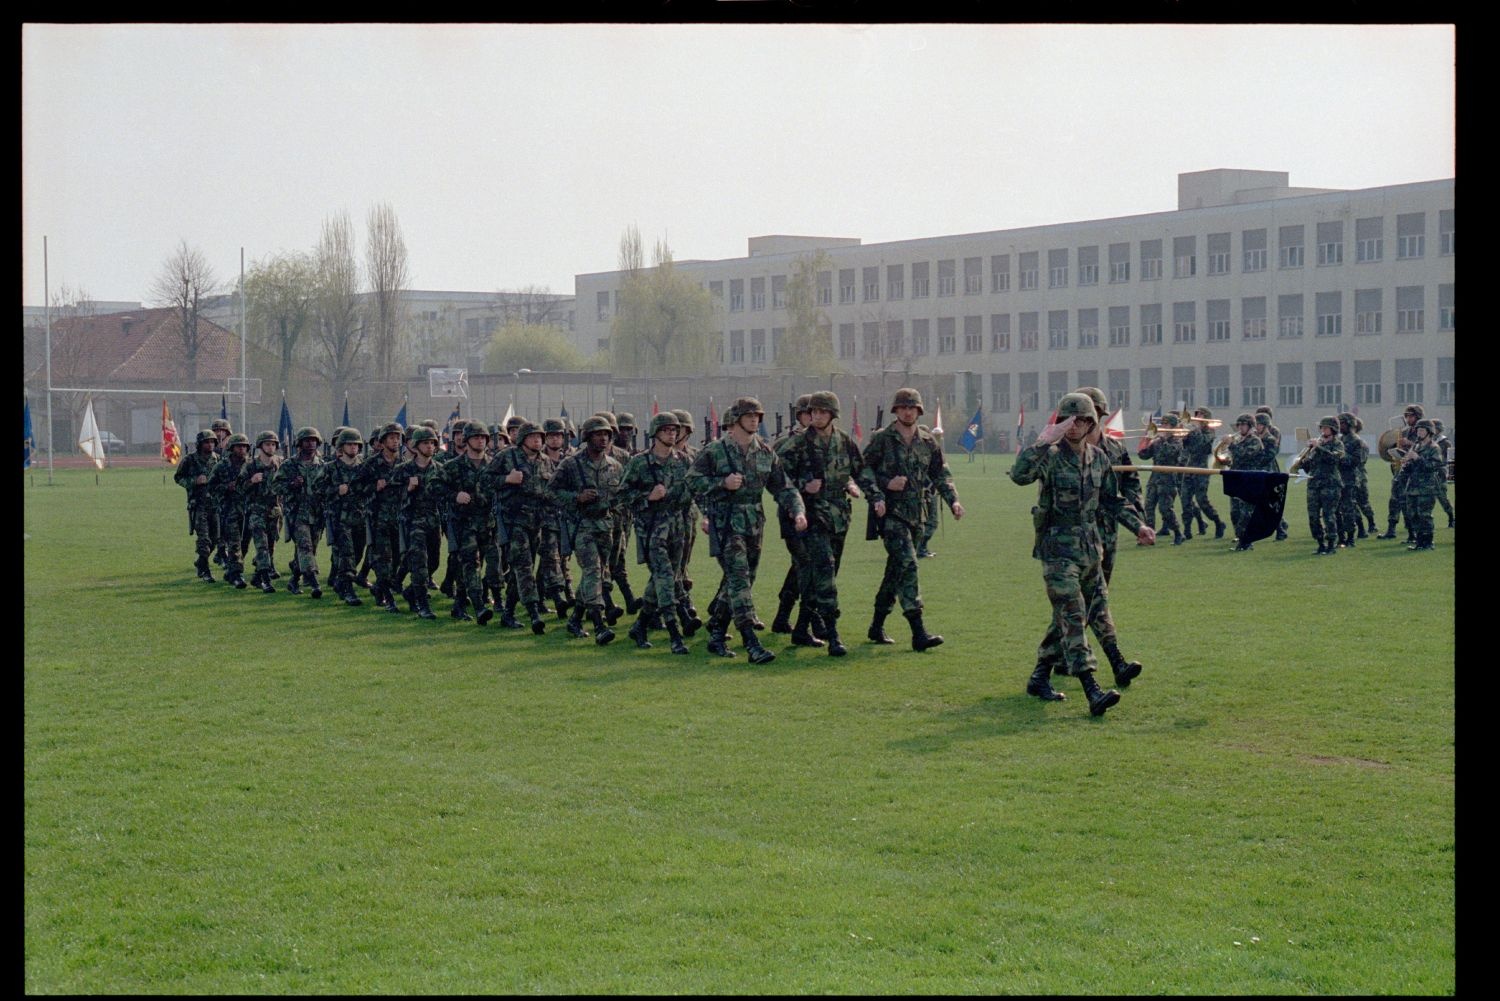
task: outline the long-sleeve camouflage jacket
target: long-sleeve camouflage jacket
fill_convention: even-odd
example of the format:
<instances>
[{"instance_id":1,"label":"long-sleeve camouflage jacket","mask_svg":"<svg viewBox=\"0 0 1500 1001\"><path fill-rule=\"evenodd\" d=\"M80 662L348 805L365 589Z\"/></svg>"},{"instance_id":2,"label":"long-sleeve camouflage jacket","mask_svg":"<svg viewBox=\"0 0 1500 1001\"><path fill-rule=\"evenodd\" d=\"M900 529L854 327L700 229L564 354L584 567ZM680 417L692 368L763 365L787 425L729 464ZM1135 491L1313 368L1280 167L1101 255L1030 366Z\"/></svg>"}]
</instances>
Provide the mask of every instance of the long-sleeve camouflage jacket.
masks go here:
<instances>
[{"instance_id":1,"label":"long-sleeve camouflage jacket","mask_svg":"<svg viewBox=\"0 0 1500 1001\"><path fill-rule=\"evenodd\" d=\"M752 436L748 446L743 450L726 434L703 448L694 461L687 478L688 488L716 532L747 536L760 534L765 518L761 500L762 491L769 490L790 519L806 512L799 493L772 448L758 435ZM735 472L741 474L744 480L737 490L729 490L724 485L724 479Z\"/></svg>"},{"instance_id":2,"label":"long-sleeve camouflage jacket","mask_svg":"<svg viewBox=\"0 0 1500 1001\"><path fill-rule=\"evenodd\" d=\"M691 468L686 458L674 450L665 460L659 458L649 449L632 457L623 474L620 489L621 507L632 513L638 536L648 535L662 517L673 520L676 532L682 530L682 512L690 506L691 495L686 481ZM648 500L649 495L658 484L666 487L666 494L657 501Z\"/></svg>"},{"instance_id":3,"label":"long-sleeve camouflage jacket","mask_svg":"<svg viewBox=\"0 0 1500 1001\"><path fill-rule=\"evenodd\" d=\"M210 474L207 486L222 517L243 516L246 510L247 495L244 486L243 472L249 464L249 460L236 465L231 457L225 456L217 463Z\"/></svg>"},{"instance_id":4,"label":"long-sleeve camouflage jacket","mask_svg":"<svg viewBox=\"0 0 1500 1001\"><path fill-rule=\"evenodd\" d=\"M1230 455L1230 467L1237 470L1259 470L1264 468L1266 444L1259 436L1252 433L1244 436L1236 435L1229 445Z\"/></svg>"},{"instance_id":5,"label":"long-sleeve camouflage jacket","mask_svg":"<svg viewBox=\"0 0 1500 1001\"><path fill-rule=\"evenodd\" d=\"M321 466L322 472L318 485L323 510L336 516L343 526L355 526L363 524L368 508L367 490L364 484L364 462L357 459L350 464L337 457ZM340 484L348 486L348 491L342 495L337 492Z\"/></svg>"},{"instance_id":6,"label":"long-sleeve camouflage jacket","mask_svg":"<svg viewBox=\"0 0 1500 1001\"><path fill-rule=\"evenodd\" d=\"M1339 474L1345 484L1355 484L1363 473L1369 452L1368 447L1358 435L1352 431L1340 436L1345 451L1339 462Z\"/></svg>"},{"instance_id":7,"label":"long-sleeve camouflage jacket","mask_svg":"<svg viewBox=\"0 0 1500 1001\"><path fill-rule=\"evenodd\" d=\"M321 499L318 492L318 480L322 477L322 458L315 454L311 460L303 461L297 453L289 458L284 460L272 482L273 490L281 501L288 524L299 523L318 525L322 516Z\"/></svg>"},{"instance_id":8,"label":"long-sleeve camouflage jacket","mask_svg":"<svg viewBox=\"0 0 1500 1001\"><path fill-rule=\"evenodd\" d=\"M588 449L584 448L563 460L549 482L548 488L559 507L563 518L576 523L580 529L596 532L606 532L611 530L619 503L617 495L625 468L609 449L603 452L597 462L589 457ZM597 491L594 500L584 506L578 503L579 496L586 488Z\"/></svg>"},{"instance_id":9,"label":"long-sleeve camouflage jacket","mask_svg":"<svg viewBox=\"0 0 1500 1001\"><path fill-rule=\"evenodd\" d=\"M274 456L268 461L258 449L242 467L240 475L248 511L262 516L279 514L279 499L273 490L273 479L281 461L279 456ZM251 482L257 473L263 477L259 483Z\"/></svg>"},{"instance_id":10,"label":"long-sleeve camouflage jacket","mask_svg":"<svg viewBox=\"0 0 1500 1001\"><path fill-rule=\"evenodd\" d=\"M862 456L886 505L886 518L893 517L914 528L922 526L924 514L924 491L933 488L951 508L958 498L952 483L951 472L944 458L941 447L927 427L916 426L910 444L906 443L897 429L899 422L894 420L884 428L874 433ZM907 478L906 488L897 492L889 490L889 481L899 475Z\"/></svg>"},{"instance_id":11,"label":"long-sleeve camouflage jacket","mask_svg":"<svg viewBox=\"0 0 1500 1001\"><path fill-rule=\"evenodd\" d=\"M555 500L547 487L557 471L553 461L543 449L533 461L521 445L504 448L486 469L482 479L485 493L496 501L507 525L529 531L539 529L548 523L555 509ZM510 484L505 481L510 473L517 470L523 473L522 483Z\"/></svg>"},{"instance_id":12,"label":"long-sleeve camouflage jacket","mask_svg":"<svg viewBox=\"0 0 1500 1001\"><path fill-rule=\"evenodd\" d=\"M442 494L444 512L461 521L483 524L493 518L493 504L495 497L488 484L487 473L491 463L482 460L477 465L465 454L460 454L441 464L434 485ZM457 494L461 492L469 494L471 498L467 504L458 504Z\"/></svg>"},{"instance_id":13,"label":"long-sleeve camouflage jacket","mask_svg":"<svg viewBox=\"0 0 1500 1001\"><path fill-rule=\"evenodd\" d=\"M1172 437L1160 437L1160 438L1144 440L1138 450L1141 458L1151 459L1154 465L1168 466L1175 465L1186 465L1182 443ZM1171 479L1175 482L1180 474L1171 474Z\"/></svg>"},{"instance_id":14,"label":"long-sleeve camouflage jacket","mask_svg":"<svg viewBox=\"0 0 1500 1001\"><path fill-rule=\"evenodd\" d=\"M1144 503L1139 473L1132 472L1121 473L1117 471L1116 476L1120 492L1125 503L1123 508L1139 517L1144 514ZM1133 465L1128 448L1124 442L1106 435L1100 438L1099 446L1106 454L1112 466ZM1111 517L1105 508L1100 508L1100 527L1107 542L1117 536L1117 525L1122 523L1123 513Z\"/></svg>"},{"instance_id":15,"label":"long-sleeve camouflage jacket","mask_svg":"<svg viewBox=\"0 0 1500 1001\"><path fill-rule=\"evenodd\" d=\"M415 457L398 465L393 471L393 477L387 489L396 489L398 497L403 497L401 515L411 521L420 521L430 526L440 525L443 497L440 475L443 467L433 460L422 466ZM415 489L410 489L408 482L412 476L419 480Z\"/></svg>"},{"instance_id":16,"label":"long-sleeve camouflage jacket","mask_svg":"<svg viewBox=\"0 0 1500 1001\"><path fill-rule=\"evenodd\" d=\"M851 479L859 485L868 503L873 504L886 499L877 484L874 472L868 467L858 446L848 434L836 427L830 427L830 434L825 437L810 429L793 437L780 455L788 476L797 484L805 506L809 523L830 534L841 535L848 531L851 515L852 500L846 489ZM822 485L817 493L808 493L805 488L812 480L822 480Z\"/></svg>"},{"instance_id":17,"label":"long-sleeve camouflage jacket","mask_svg":"<svg viewBox=\"0 0 1500 1001\"><path fill-rule=\"evenodd\" d=\"M212 499L212 495L207 482L201 485L194 483L198 475L211 476L219 460L217 453L202 454L195 450L184 455L174 471L174 481L186 490L190 507Z\"/></svg>"},{"instance_id":18,"label":"long-sleeve camouflage jacket","mask_svg":"<svg viewBox=\"0 0 1500 1001\"><path fill-rule=\"evenodd\" d=\"M404 484L395 483L395 474L401 463L399 459L393 462L387 460L383 452L378 449L361 464L359 482L361 491L367 498L367 508L373 525L388 528L395 525L402 507L405 493ZM387 485L384 489L379 489L379 483L383 479Z\"/></svg>"},{"instance_id":19,"label":"long-sleeve camouflage jacket","mask_svg":"<svg viewBox=\"0 0 1500 1001\"><path fill-rule=\"evenodd\" d=\"M1307 458L1298 467L1309 474L1312 484L1337 486L1340 482L1339 471L1340 462L1344 457L1344 445L1336 434L1326 442L1319 441L1311 450Z\"/></svg>"},{"instance_id":20,"label":"long-sleeve camouflage jacket","mask_svg":"<svg viewBox=\"0 0 1500 1001\"><path fill-rule=\"evenodd\" d=\"M1047 562L1087 562L1100 559L1099 523L1102 517L1115 520L1137 534L1142 526L1141 518L1127 508L1108 455L1098 446L1086 445L1080 455L1065 443L1037 444L1022 449L1010 471L1010 479L1021 486L1041 480L1038 502L1032 512L1037 535L1032 556Z\"/></svg>"},{"instance_id":21,"label":"long-sleeve camouflage jacket","mask_svg":"<svg viewBox=\"0 0 1500 1001\"><path fill-rule=\"evenodd\" d=\"M1430 439L1415 446L1417 456L1407 464L1409 478L1407 487L1409 494L1436 495L1446 482L1446 463L1443 461L1441 451L1435 440Z\"/></svg>"}]
</instances>

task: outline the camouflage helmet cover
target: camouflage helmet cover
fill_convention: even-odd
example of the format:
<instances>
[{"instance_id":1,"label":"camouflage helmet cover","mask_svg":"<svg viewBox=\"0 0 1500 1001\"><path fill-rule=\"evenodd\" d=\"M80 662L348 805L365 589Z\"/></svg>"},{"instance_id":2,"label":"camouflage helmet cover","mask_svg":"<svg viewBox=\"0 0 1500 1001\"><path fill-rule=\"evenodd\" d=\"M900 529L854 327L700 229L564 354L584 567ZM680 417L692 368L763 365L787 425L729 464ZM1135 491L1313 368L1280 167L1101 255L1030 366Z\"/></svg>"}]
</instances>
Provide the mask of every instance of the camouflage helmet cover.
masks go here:
<instances>
[{"instance_id":1,"label":"camouflage helmet cover","mask_svg":"<svg viewBox=\"0 0 1500 1001\"><path fill-rule=\"evenodd\" d=\"M599 431L614 431L608 420L596 413L585 420L580 429L580 435L586 439L593 434Z\"/></svg>"},{"instance_id":2,"label":"camouflage helmet cover","mask_svg":"<svg viewBox=\"0 0 1500 1001\"><path fill-rule=\"evenodd\" d=\"M526 438L533 434L546 436L542 427L532 422L528 421L522 424L517 431L514 439L516 443L524 444Z\"/></svg>"},{"instance_id":3,"label":"camouflage helmet cover","mask_svg":"<svg viewBox=\"0 0 1500 1001\"><path fill-rule=\"evenodd\" d=\"M811 404L812 394L803 394L796 399L794 406L794 415L798 415L811 410Z\"/></svg>"},{"instance_id":4,"label":"camouflage helmet cover","mask_svg":"<svg viewBox=\"0 0 1500 1001\"><path fill-rule=\"evenodd\" d=\"M925 410L920 393L914 388L905 387L897 390L893 396L892 405L892 410L902 406L913 406L917 408L919 415L925 414Z\"/></svg>"},{"instance_id":5,"label":"camouflage helmet cover","mask_svg":"<svg viewBox=\"0 0 1500 1001\"><path fill-rule=\"evenodd\" d=\"M1340 412L1337 416L1337 421L1341 424L1347 424L1351 429L1355 426L1356 417L1351 411Z\"/></svg>"},{"instance_id":6,"label":"camouflage helmet cover","mask_svg":"<svg viewBox=\"0 0 1500 1001\"><path fill-rule=\"evenodd\" d=\"M426 427L436 432L439 431L439 426L437 420L432 418L427 418L418 422L419 426Z\"/></svg>"},{"instance_id":7,"label":"camouflage helmet cover","mask_svg":"<svg viewBox=\"0 0 1500 1001\"><path fill-rule=\"evenodd\" d=\"M1337 431L1339 422L1338 418L1331 416L1325 416L1319 419L1318 428L1328 427Z\"/></svg>"},{"instance_id":8,"label":"camouflage helmet cover","mask_svg":"<svg viewBox=\"0 0 1500 1001\"><path fill-rule=\"evenodd\" d=\"M1063 395L1058 404L1057 415L1059 421L1068 418L1083 418L1091 420L1096 419L1096 409L1093 401L1086 393L1074 392Z\"/></svg>"},{"instance_id":9,"label":"camouflage helmet cover","mask_svg":"<svg viewBox=\"0 0 1500 1001\"><path fill-rule=\"evenodd\" d=\"M559 418L546 418L543 422L542 428L545 435L554 434L566 434L566 427L563 421Z\"/></svg>"},{"instance_id":10,"label":"camouflage helmet cover","mask_svg":"<svg viewBox=\"0 0 1500 1001\"><path fill-rule=\"evenodd\" d=\"M1235 425L1242 424L1240 423L1251 425L1255 424L1255 416L1247 412L1238 415L1235 420Z\"/></svg>"},{"instance_id":11,"label":"camouflage helmet cover","mask_svg":"<svg viewBox=\"0 0 1500 1001\"><path fill-rule=\"evenodd\" d=\"M612 412L606 411L595 412L592 416L600 418L604 420L611 431L618 430L617 422Z\"/></svg>"},{"instance_id":12,"label":"camouflage helmet cover","mask_svg":"<svg viewBox=\"0 0 1500 1001\"><path fill-rule=\"evenodd\" d=\"M726 414L726 422L736 422L744 416L755 415L764 417L764 411L757 398L746 396L736 399ZM732 418L728 417L729 412L733 414Z\"/></svg>"},{"instance_id":13,"label":"camouflage helmet cover","mask_svg":"<svg viewBox=\"0 0 1500 1001\"><path fill-rule=\"evenodd\" d=\"M675 415L670 411L663 411L654 416L649 426L649 436L654 439L661 430L668 428L679 428L680 424Z\"/></svg>"},{"instance_id":14,"label":"camouflage helmet cover","mask_svg":"<svg viewBox=\"0 0 1500 1001\"><path fill-rule=\"evenodd\" d=\"M401 425L394 422L390 422L382 426L378 432L378 437L382 439L391 434L396 434L404 436L405 432Z\"/></svg>"},{"instance_id":15,"label":"camouflage helmet cover","mask_svg":"<svg viewBox=\"0 0 1500 1001\"><path fill-rule=\"evenodd\" d=\"M310 438L315 439L320 442L324 440L318 430L310 425L297 430L295 437L295 441L299 444L303 441Z\"/></svg>"},{"instance_id":16,"label":"camouflage helmet cover","mask_svg":"<svg viewBox=\"0 0 1500 1001\"><path fill-rule=\"evenodd\" d=\"M411 441L414 446L425 441L437 442L439 437L438 433L434 430L424 425L418 425L412 430L411 437Z\"/></svg>"},{"instance_id":17,"label":"camouflage helmet cover","mask_svg":"<svg viewBox=\"0 0 1500 1001\"><path fill-rule=\"evenodd\" d=\"M1107 415L1109 411L1108 398L1101 388L1090 386L1078 388L1075 392L1087 395L1094 404L1098 416Z\"/></svg>"},{"instance_id":18,"label":"camouflage helmet cover","mask_svg":"<svg viewBox=\"0 0 1500 1001\"><path fill-rule=\"evenodd\" d=\"M1255 415L1254 420L1257 425L1269 427L1271 424L1271 415L1265 413L1257 412Z\"/></svg>"},{"instance_id":19,"label":"camouflage helmet cover","mask_svg":"<svg viewBox=\"0 0 1500 1001\"><path fill-rule=\"evenodd\" d=\"M683 409L674 409L670 412L678 419L679 426L686 431L692 431L694 426L691 413Z\"/></svg>"},{"instance_id":20,"label":"camouflage helmet cover","mask_svg":"<svg viewBox=\"0 0 1500 1001\"><path fill-rule=\"evenodd\" d=\"M206 442L210 442L217 443L217 435L210 429L200 429L197 433L195 440L195 445L201 445Z\"/></svg>"},{"instance_id":21,"label":"camouflage helmet cover","mask_svg":"<svg viewBox=\"0 0 1500 1001\"><path fill-rule=\"evenodd\" d=\"M1180 419L1176 413L1164 413L1160 420L1159 425L1165 427L1175 428L1180 426Z\"/></svg>"},{"instance_id":22,"label":"camouflage helmet cover","mask_svg":"<svg viewBox=\"0 0 1500 1001\"><path fill-rule=\"evenodd\" d=\"M1403 412L1404 415L1416 415L1419 419L1424 417L1424 410L1422 406L1418 404L1411 404L1406 407Z\"/></svg>"},{"instance_id":23,"label":"camouflage helmet cover","mask_svg":"<svg viewBox=\"0 0 1500 1001\"><path fill-rule=\"evenodd\" d=\"M215 431L222 430L233 432L230 422L226 419L220 418L212 421L210 428Z\"/></svg>"},{"instance_id":24,"label":"camouflage helmet cover","mask_svg":"<svg viewBox=\"0 0 1500 1001\"><path fill-rule=\"evenodd\" d=\"M1434 426L1435 431L1440 434L1444 431L1444 422L1437 418L1432 418L1431 421Z\"/></svg>"},{"instance_id":25,"label":"camouflage helmet cover","mask_svg":"<svg viewBox=\"0 0 1500 1001\"><path fill-rule=\"evenodd\" d=\"M277 435L274 431L266 430L258 434L255 441L256 447L268 441L279 444L279 439Z\"/></svg>"},{"instance_id":26,"label":"camouflage helmet cover","mask_svg":"<svg viewBox=\"0 0 1500 1001\"><path fill-rule=\"evenodd\" d=\"M622 429L625 428L636 429L636 424L634 416L628 412L618 412L614 415L617 427Z\"/></svg>"},{"instance_id":27,"label":"camouflage helmet cover","mask_svg":"<svg viewBox=\"0 0 1500 1001\"><path fill-rule=\"evenodd\" d=\"M507 432L511 432L515 428L527 422L525 418L518 414L514 414L504 422L504 427Z\"/></svg>"},{"instance_id":28,"label":"camouflage helmet cover","mask_svg":"<svg viewBox=\"0 0 1500 1001\"><path fill-rule=\"evenodd\" d=\"M473 437L480 436L487 438L491 436L489 428L483 423L479 421L471 421L464 427L463 436L465 440Z\"/></svg>"},{"instance_id":29,"label":"camouflage helmet cover","mask_svg":"<svg viewBox=\"0 0 1500 1001\"><path fill-rule=\"evenodd\" d=\"M250 446L250 441L248 437L241 433L233 433L225 440L225 448L231 448L237 445L243 445Z\"/></svg>"},{"instance_id":30,"label":"camouflage helmet cover","mask_svg":"<svg viewBox=\"0 0 1500 1001\"><path fill-rule=\"evenodd\" d=\"M1212 411L1207 406L1201 406L1194 408L1193 413L1194 416L1209 419L1213 417Z\"/></svg>"},{"instance_id":31,"label":"camouflage helmet cover","mask_svg":"<svg viewBox=\"0 0 1500 1001\"><path fill-rule=\"evenodd\" d=\"M828 411L836 418L840 413L840 402L836 394L831 391L818 391L811 394L809 398L809 409L816 409Z\"/></svg>"},{"instance_id":32,"label":"camouflage helmet cover","mask_svg":"<svg viewBox=\"0 0 1500 1001\"><path fill-rule=\"evenodd\" d=\"M1258 415L1263 414L1268 417L1273 417L1274 413L1272 409L1269 405L1261 405L1256 407L1254 412Z\"/></svg>"},{"instance_id":33,"label":"camouflage helmet cover","mask_svg":"<svg viewBox=\"0 0 1500 1001\"><path fill-rule=\"evenodd\" d=\"M1432 420L1428 419L1422 419L1417 422L1415 427L1419 429L1425 429L1432 435L1436 435L1436 429Z\"/></svg>"},{"instance_id":34,"label":"camouflage helmet cover","mask_svg":"<svg viewBox=\"0 0 1500 1001\"><path fill-rule=\"evenodd\" d=\"M336 435L335 440L335 445L341 447L348 444L357 444L363 446L364 442L362 435L357 429L349 428L345 428Z\"/></svg>"}]
</instances>

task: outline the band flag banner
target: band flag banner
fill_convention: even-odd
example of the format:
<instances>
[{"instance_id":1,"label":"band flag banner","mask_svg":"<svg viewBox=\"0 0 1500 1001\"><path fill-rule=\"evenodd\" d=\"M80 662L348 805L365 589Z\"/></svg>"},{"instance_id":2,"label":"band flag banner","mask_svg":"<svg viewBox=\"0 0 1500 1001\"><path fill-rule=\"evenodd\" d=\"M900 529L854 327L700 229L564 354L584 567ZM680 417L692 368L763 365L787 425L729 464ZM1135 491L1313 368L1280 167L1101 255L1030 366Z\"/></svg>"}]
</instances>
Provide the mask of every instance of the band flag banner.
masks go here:
<instances>
[{"instance_id":1,"label":"band flag banner","mask_svg":"<svg viewBox=\"0 0 1500 1001\"><path fill-rule=\"evenodd\" d=\"M227 394L221 394L221 419L228 421L227 404Z\"/></svg>"},{"instance_id":2,"label":"band flag banner","mask_svg":"<svg viewBox=\"0 0 1500 1001\"><path fill-rule=\"evenodd\" d=\"M348 405L347 391L344 396L344 401L342 421L342 425L345 427L351 427Z\"/></svg>"},{"instance_id":3,"label":"band flag banner","mask_svg":"<svg viewBox=\"0 0 1500 1001\"><path fill-rule=\"evenodd\" d=\"M1105 435L1111 438L1122 440L1125 438L1125 432L1123 414L1123 408L1116 410L1107 420L1104 429Z\"/></svg>"},{"instance_id":4,"label":"band flag banner","mask_svg":"<svg viewBox=\"0 0 1500 1001\"><path fill-rule=\"evenodd\" d=\"M295 432L283 390L282 403L277 434L285 453L290 455L295 443L291 440Z\"/></svg>"},{"instance_id":5,"label":"band flag banner","mask_svg":"<svg viewBox=\"0 0 1500 1001\"><path fill-rule=\"evenodd\" d=\"M404 397L402 406L394 418L394 423L400 425L404 430L407 425L408 411L408 402Z\"/></svg>"},{"instance_id":6,"label":"band flag banner","mask_svg":"<svg viewBox=\"0 0 1500 1001\"><path fill-rule=\"evenodd\" d=\"M960 447L967 451L972 452L983 439L984 435L983 426L982 403L971 419L959 441Z\"/></svg>"},{"instance_id":7,"label":"band flag banner","mask_svg":"<svg viewBox=\"0 0 1500 1001\"><path fill-rule=\"evenodd\" d=\"M1017 424L1016 427L1016 453L1019 457L1022 447L1022 441L1024 429L1025 410L1024 409L1024 400L1020 404Z\"/></svg>"},{"instance_id":8,"label":"band flag banner","mask_svg":"<svg viewBox=\"0 0 1500 1001\"><path fill-rule=\"evenodd\" d=\"M162 405L162 433L161 458L167 464L175 466L181 459L182 452L179 433L174 421L171 417L167 401L163 398Z\"/></svg>"},{"instance_id":9,"label":"band flag banner","mask_svg":"<svg viewBox=\"0 0 1500 1001\"><path fill-rule=\"evenodd\" d=\"M859 421L857 405L857 400L853 402L852 419L852 435L856 441L863 445L863 430Z\"/></svg>"},{"instance_id":10,"label":"band flag banner","mask_svg":"<svg viewBox=\"0 0 1500 1001\"><path fill-rule=\"evenodd\" d=\"M78 439L78 448L93 461L96 467L100 469L104 468L105 452L105 447L97 425L91 398L87 404Z\"/></svg>"},{"instance_id":11,"label":"band flag banner","mask_svg":"<svg viewBox=\"0 0 1500 1001\"><path fill-rule=\"evenodd\" d=\"M29 405L29 398L25 398L23 416L23 470L30 467L32 453L34 449L34 437Z\"/></svg>"},{"instance_id":12,"label":"band flag banner","mask_svg":"<svg viewBox=\"0 0 1500 1001\"><path fill-rule=\"evenodd\" d=\"M1240 499L1252 505L1253 509L1239 536L1239 543L1244 546L1266 538L1274 533L1282 520L1289 477L1288 473L1257 470L1242 470L1224 469L1223 474L1223 489L1226 496Z\"/></svg>"}]
</instances>

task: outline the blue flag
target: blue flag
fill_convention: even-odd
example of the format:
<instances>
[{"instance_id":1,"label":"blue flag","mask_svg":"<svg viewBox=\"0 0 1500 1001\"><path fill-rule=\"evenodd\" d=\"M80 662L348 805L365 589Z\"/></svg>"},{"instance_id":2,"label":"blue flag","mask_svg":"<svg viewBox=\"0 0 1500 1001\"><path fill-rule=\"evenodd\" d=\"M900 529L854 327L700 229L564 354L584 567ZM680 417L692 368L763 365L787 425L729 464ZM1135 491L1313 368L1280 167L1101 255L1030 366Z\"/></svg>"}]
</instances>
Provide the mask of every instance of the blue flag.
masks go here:
<instances>
[{"instance_id":1,"label":"blue flag","mask_svg":"<svg viewBox=\"0 0 1500 1001\"><path fill-rule=\"evenodd\" d=\"M982 403L971 419L959 441L960 447L967 451L973 451L979 441L984 439L982 408Z\"/></svg>"},{"instance_id":2,"label":"blue flag","mask_svg":"<svg viewBox=\"0 0 1500 1001\"><path fill-rule=\"evenodd\" d=\"M24 404L23 431L23 469L29 468L31 464L31 457L34 446L32 421L29 406L29 398L26 398Z\"/></svg>"},{"instance_id":3,"label":"blue flag","mask_svg":"<svg viewBox=\"0 0 1500 1001\"><path fill-rule=\"evenodd\" d=\"M294 444L291 439L295 433L284 394L282 404L278 428L278 436L286 452L290 454Z\"/></svg>"},{"instance_id":4,"label":"blue flag","mask_svg":"<svg viewBox=\"0 0 1500 1001\"><path fill-rule=\"evenodd\" d=\"M403 405L394 418L394 423L398 424L404 429L407 425L407 401L403 400Z\"/></svg>"},{"instance_id":5,"label":"blue flag","mask_svg":"<svg viewBox=\"0 0 1500 1001\"><path fill-rule=\"evenodd\" d=\"M227 395L221 393L221 419L228 421L227 406Z\"/></svg>"},{"instance_id":6,"label":"blue flag","mask_svg":"<svg viewBox=\"0 0 1500 1001\"><path fill-rule=\"evenodd\" d=\"M346 427L352 426L350 423L350 419L348 407L347 392L345 395L343 411L342 425Z\"/></svg>"}]
</instances>

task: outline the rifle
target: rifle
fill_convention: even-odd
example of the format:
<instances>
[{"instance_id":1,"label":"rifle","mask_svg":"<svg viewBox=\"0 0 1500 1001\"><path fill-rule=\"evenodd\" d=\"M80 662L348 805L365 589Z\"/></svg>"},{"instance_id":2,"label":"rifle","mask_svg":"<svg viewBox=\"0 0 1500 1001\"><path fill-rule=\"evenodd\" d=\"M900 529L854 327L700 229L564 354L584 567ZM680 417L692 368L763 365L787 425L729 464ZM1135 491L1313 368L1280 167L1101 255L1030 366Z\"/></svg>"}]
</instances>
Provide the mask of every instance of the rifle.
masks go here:
<instances>
[{"instance_id":1,"label":"rifle","mask_svg":"<svg viewBox=\"0 0 1500 1001\"><path fill-rule=\"evenodd\" d=\"M718 500L706 513L710 523L709 540L709 552L711 557L717 558L721 555L723 544L720 533L728 529L727 509L730 505L726 496ZM730 471L729 475L743 472L736 465L731 451L736 448L732 439L722 444L722 449Z\"/></svg>"}]
</instances>

